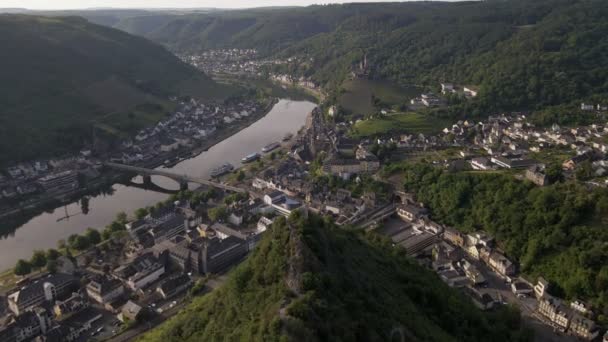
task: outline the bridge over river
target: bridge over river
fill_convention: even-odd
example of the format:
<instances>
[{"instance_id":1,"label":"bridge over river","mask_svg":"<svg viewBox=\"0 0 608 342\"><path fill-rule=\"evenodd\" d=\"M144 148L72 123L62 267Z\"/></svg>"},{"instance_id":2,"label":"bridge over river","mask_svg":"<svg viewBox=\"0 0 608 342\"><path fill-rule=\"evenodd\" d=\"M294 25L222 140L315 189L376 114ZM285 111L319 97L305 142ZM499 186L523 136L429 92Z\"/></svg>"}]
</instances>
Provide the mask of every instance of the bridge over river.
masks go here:
<instances>
[{"instance_id":1,"label":"bridge over river","mask_svg":"<svg viewBox=\"0 0 608 342\"><path fill-rule=\"evenodd\" d=\"M169 178L174 180L180 184L180 188L184 190L187 189L188 183L195 183L233 192L242 193L248 192L244 189L224 184L197 177L161 170L150 169L146 168L122 164L108 162L103 164L107 167L120 171L134 173L143 176L144 180L144 183L151 182L150 177L155 175Z\"/></svg>"}]
</instances>

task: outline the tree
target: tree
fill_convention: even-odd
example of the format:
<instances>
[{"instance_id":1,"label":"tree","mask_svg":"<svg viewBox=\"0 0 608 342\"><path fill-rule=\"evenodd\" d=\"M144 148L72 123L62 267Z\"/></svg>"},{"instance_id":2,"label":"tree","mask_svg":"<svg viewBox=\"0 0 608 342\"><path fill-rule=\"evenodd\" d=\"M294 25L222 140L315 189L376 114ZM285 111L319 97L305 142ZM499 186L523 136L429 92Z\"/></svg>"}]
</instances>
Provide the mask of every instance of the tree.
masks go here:
<instances>
[{"instance_id":1,"label":"tree","mask_svg":"<svg viewBox=\"0 0 608 342\"><path fill-rule=\"evenodd\" d=\"M144 217L148 215L148 210L145 208L140 208L135 211L135 218L139 220L144 218Z\"/></svg>"},{"instance_id":2,"label":"tree","mask_svg":"<svg viewBox=\"0 0 608 342\"><path fill-rule=\"evenodd\" d=\"M81 251L89 247L90 243L88 239L84 236L80 235L77 235L76 237L70 245L71 248Z\"/></svg>"},{"instance_id":3,"label":"tree","mask_svg":"<svg viewBox=\"0 0 608 342\"><path fill-rule=\"evenodd\" d=\"M245 174L246 173L241 170L239 170L238 174L237 172L237 176L236 178L238 182L239 180L239 182L244 180L246 176Z\"/></svg>"},{"instance_id":4,"label":"tree","mask_svg":"<svg viewBox=\"0 0 608 342\"><path fill-rule=\"evenodd\" d=\"M41 250L35 250L30 261L32 267L35 268L40 268L45 266L47 262L47 258L45 252Z\"/></svg>"},{"instance_id":5,"label":"tree","mask_svg":"<svg viewBox=\"0 0 608 342\"><path fill-rule=\"evenodd\" d=\"M30 273L31 271L31 266L29 262L25 260L21 259L19 259L16 264L14 268L14 273L17 275L22 276Z\"/></svg>"},{"instance_id":6,"label":"tree","mask_svg":"<svg viewBox=\"0 0 608 342\"><path fill-rule=\"evenodd\" d=\"M575 171L576 179L580 181L584 181L590 179L593 175L593 171L592 166L590 161L586 160L581 163L577 166Z\"/></svg>"},{"instance_id":7,"label":"tree","mask_svg":"<svg viewBox=\"0 0 608 342\"><path fill-rule=\"evenodd\" d=\"M210 208L207 212L207 213L209 217L212 221L217 221L226 219L228 215L227 211L225 206L219 206L214 208Z\"/></svg>"},{"instance_id":8,"label":"tree","mask_svg":"<svg viewBox=\"0 0 608 342\"><path fill-rule=\"evenodd\" d=\"M88 228L85 233L84 235L88 240L91 245L95 245L101 242L101 234L96 230L92 228Z\"/></svg>"},{"instance_id":9,"label":"tree","mask_svg":"<svg viewBox=\"0 0 608 342\"><path fill-rule=\"evenodd\" d=\"M124 225L125 224L128 222L128 217L126 213L124 212L120 212L116 215L116 219L115 221Z\"/></svg>"},{"instance_id":10,"label":"tree","mask_svg":"<svg viewBox=\"0 0 608 342\"><path fill-rule=\"evenodd\" d=\"M564 179L561 165L560 165L556 163L551 163L546 169L546 174L549 181L551 183L561 182Z\"/></svg>"},{"instance_id":11,"label":"tree","mask_svg":"<svg viewBox=\"0 0 608 342\"><path fill-rule=\"evenodd\" d=\"M57 241L57 247L58 249L62 249L66 248L66 241L63 239L61 239Z\"/></svg>"},{"instance_id":12,"label":"tree","mask_svg":"<svg viewBox=\"0 0 608 342\"><path fill-rule=\"evenodd\" d=\"M72 247L72 244L73 246L75 240L77 239L78 235L79 234L70 234L72 235L68 236L67 242L68 246Z\"/></svg>"},{"instance_id":13,"label":"tree","mask_svg":"<svg viewBox=\"0 0 608 342\"><path fill-rule=\"evenodd\" d=\"M61 255L56 249L52 249L52 248L47 250L46 256L48 260L54 260L58 259Z\"/></svg>"}]
</instances>

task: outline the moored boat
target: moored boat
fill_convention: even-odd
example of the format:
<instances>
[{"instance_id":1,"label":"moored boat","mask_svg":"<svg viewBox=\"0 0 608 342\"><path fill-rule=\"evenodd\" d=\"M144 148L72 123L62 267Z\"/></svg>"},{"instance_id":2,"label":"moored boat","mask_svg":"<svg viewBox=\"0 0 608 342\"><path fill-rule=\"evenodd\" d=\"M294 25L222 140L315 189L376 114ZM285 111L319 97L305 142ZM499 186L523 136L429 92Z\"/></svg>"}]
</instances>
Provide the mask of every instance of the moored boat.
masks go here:
<instances>
[{"instance_id":1,"label":"moored boat","mask_svg":"<svg viewBox=\"0 0 608 342\"><path fill-rule=\"evenodd\" d=\"M211 173L211 177L219 177L230 172L234 170L234 166L233 165L229 163L226 163L221 166L212 170Z\"/></svg>"},{"instance_id":2,"label":"moored boat","mask_svg":"<svg viewBox=\"0 0 608 342\"><path fill-rule=\"evenodd\" d=\"M241 159L241 160L243 163L247 163L252 162L259 159L262 156L258 153L253 153L251 154L246 156Z\"/></svg>"},{"instance_id":3,"label":"moored boat","mask_svg":"<svg viewBox=\"0 0 608 342\"><path fill-rule=\"evenodd\" d=\"M262 152L266 153L271 151L281 146L280 145L278 142L274 142L270 144L269 144L262 148Z\"/></svg>"}]
</instances>

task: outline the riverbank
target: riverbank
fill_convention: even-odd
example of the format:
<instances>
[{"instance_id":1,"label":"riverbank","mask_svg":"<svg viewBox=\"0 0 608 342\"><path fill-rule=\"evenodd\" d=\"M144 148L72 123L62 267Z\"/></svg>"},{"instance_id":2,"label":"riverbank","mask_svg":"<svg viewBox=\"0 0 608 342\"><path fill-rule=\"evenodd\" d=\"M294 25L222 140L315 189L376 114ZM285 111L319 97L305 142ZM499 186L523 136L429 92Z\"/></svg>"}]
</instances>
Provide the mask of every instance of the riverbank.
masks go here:
<instances>
[{"instance_id":1,"label":"riverbank","mask_svg":"<svg viewBox=\"0 0 608 342\"><path fill-rule=\"evenodd\" d=\"M64 193L59 196L47 197L25 204L21 203L16 207L0 213L0 219L8 221L0 229L0 236L4 237L12 233L15 228L41 213L54 210L64 205L78 201L84 197L98 195L105 190L109 190L115 184L123 184L128 183L132 176L124 173L115 171L108 169L104 169L100 178L90 181L84 186L69 192ZM136 165L148 168L155 168L165 166L165 161L168 160L176 159L180 162L186 159L194 158L231 136L250 126L268 114L280 99L274 97L269 99L268 103L261 109L253 113L235 124L216 132L198 146L194 146L190 148L182 148L174 152L163 155L143 165Z\"/></svg>"},{"instance_id":2,"label":"riverbank","mask_svg":"<svg viewBox=\"0 0 608 342\"><path fill-rule=\"evenodd\" d=\"M17 260L30 258L33 250L55 248L57 240L66 239L73 234L82 234L89 226L101 230L114 219L117 212L132 212L138 208L151 206L179 190L179 184L173 180L162 176L152 176L151 186L143 187L141 177L133 178L134 174L122 174L116 173L116 177L96 192L86 194L80 202L78 196L70 203L55 204L37 211L38 215L21 216L12 222L10 228L0 240L0 248L3 252L0 261L0 269L11 268ZM271 112L262 111L233 127L230 133L225 131L205 141L205 145L197 146L189 151L188 159L181 161L176 165L168 167L163 166L163 170L205 179L209 179L212 169L227 162L239 167L243 157L251 153L261 151L262 147L274 141L279 141L288 133L295 134L305 123L308 114L316 105L309 101L296 101L288 99L281 99L272 106ZM2 226L6 226L9 220L3 219Z\"/></svg>"}]
</instances>

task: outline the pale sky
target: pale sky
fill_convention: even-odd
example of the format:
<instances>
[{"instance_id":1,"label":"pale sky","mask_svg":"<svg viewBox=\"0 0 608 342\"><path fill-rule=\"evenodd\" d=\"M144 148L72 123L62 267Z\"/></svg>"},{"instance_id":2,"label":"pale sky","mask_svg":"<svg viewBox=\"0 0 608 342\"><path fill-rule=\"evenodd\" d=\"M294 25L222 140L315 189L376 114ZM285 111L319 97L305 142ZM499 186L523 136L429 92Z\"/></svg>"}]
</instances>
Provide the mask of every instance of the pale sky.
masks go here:
<instances>
[{"instance_id":1,"label":"pale sky","mask_svg":"<svg viewBox=\"0 0 608 342\"><path fill-rule=\"evenodd\" d=\"M384 2L387 0L352 0L348 1L332 0L229 0L0 0L0 8L53 9L79 9L107 7L118 8L195 8L199 7L230 8L245 8L269 6L305 6L313 4L339 3L352 2Z\"/></svg>"}]
</instances>

